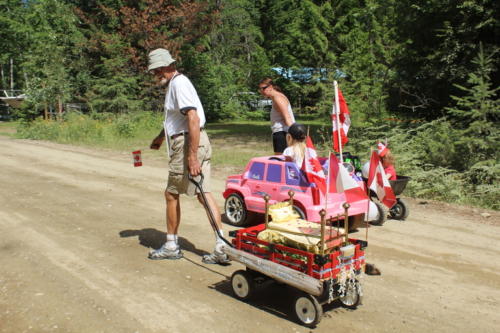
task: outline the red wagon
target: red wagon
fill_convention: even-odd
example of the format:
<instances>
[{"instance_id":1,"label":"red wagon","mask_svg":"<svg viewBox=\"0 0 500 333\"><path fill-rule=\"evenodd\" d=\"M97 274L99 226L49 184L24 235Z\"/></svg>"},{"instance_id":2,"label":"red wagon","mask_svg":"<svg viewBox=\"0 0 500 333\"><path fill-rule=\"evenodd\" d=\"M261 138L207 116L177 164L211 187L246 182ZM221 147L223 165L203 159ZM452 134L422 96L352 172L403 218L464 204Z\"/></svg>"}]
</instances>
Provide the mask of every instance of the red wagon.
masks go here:
<instances>
[{"instance_id":1,"label":"red wagon","mask_svg":"<svg viewBox=\"0 0 500 333\"><path fill-rule=\"evenodd\" d=\"M291 286L300 291L294 301L294 312L300 323L309 327L314 327L320 322L323 313L322 305L338 299L345 307L354 308L361 304L363 294L360 279L365 263L364 251L368 242L348 237L347 230L342 234L338 234L333 238L328 238L323 231L326 224L323 213L321 228L321 252L317 254L283 245L272 243L259 239L258 235L266 229L267 222L259 225L231 232L233 248L227 246L224 251L233 260L241 263L246 266L246 270L238 270L231 276L231 284L234 295L239 299L244 300L251 298L254 292L256 282L260 279L272 279Z\"/></svg>"}]
</instances>

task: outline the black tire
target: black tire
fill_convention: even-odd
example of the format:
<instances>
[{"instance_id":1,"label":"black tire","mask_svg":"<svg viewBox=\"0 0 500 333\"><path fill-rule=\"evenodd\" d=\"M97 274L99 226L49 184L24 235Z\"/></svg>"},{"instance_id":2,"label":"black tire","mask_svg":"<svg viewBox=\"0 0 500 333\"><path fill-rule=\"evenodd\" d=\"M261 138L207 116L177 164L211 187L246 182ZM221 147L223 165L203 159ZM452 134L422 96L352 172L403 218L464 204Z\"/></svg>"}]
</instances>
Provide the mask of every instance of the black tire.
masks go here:
<instances>
[{"instance_id":1,"label":"black tire","mask_svg":"<svg viewBox=\"0 0 500 333\"><path fill-rule=\"evenodd\" d=\"M293 207L294 212L298 214L300 219L306 220L306 215L304 211L299 206L295 205Z\"/></svg>"},{"instance_id":2,"label":"black tire","mask_svg":"<svg viewBox=\"0 0 500 333\"><path fill-rule=\"evenodd\" d=\"M386 222L387 218L387 211L386 207L382 203L377 201L373 201L376 206L378 211L378 215L379 215L377 219L373 221L370 222L375 225L381 226Z\"/></svg>"},{"instance_id":3,"label":"black tire","mask_svg":"<svg viewBox=\"0 0 500 333\"><path fill-rule=\"evenodd\" d=\"M243 199L240 195L236 193L232 193L226 198L224 207L225 215L229 224L240 227L247 225L248 221L248 212L245 203Z\"/></svg>"},{"instance_id":4,"label":"black tire","mask_svg":"<svg viewBox=\"0 0 500 333\"><path fill-rule=\"evenodd\" d=\"M250 299L253 295L255 287L253 275L249 271L239 270L234 272L231 278L231 284L233 293L235 297L241 300L246 301Z\"/></svg>"},{"instance_id":5,"label":"black tire","mask_svg":"<svg viewBox=\"0 0 500 333\"><path fill-rule=\"evenodd\" d=\"M362 295L358 292L359 288L359 281L355 280L354 283L349 283L349 280L346 284L347 289L344 296L339 298L340 301L344 307L351 309L356 309L362 302Z\"/></svg>"},{"instance_id":6,"label":"black tire","mask_svg":"<svg viewBox=\"0 0 500 333\"><path fill-rule=\"evenodd\" d=\"M314 328L321 320L323 313L322 307L315 297L311 295L304 293L300 293L295 300L293 309L294 309L295 316L299 323L307 327Z\"/></svg>"},{"instance_id":7,"label":"black tire","mask_svg":"<svg viewBox=\"0 0 500 333\"><path fill-rule=\"evenodd\" d=\"M408 217L409 213L409 208L405 202L402 199L398 198L396 204L390 209L389 213L391 217L392 218L398 220L404 220Z\"/></svg>"}]
</instances>

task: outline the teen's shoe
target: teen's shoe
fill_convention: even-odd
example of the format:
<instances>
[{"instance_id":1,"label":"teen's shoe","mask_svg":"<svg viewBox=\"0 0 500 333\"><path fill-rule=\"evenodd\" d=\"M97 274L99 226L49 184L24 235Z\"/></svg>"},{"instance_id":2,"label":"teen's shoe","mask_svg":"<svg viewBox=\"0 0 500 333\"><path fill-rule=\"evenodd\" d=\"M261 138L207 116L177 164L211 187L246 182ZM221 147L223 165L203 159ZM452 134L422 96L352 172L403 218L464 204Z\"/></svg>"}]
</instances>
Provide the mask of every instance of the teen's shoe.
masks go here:
<instances>
[{"instance_id":1,"label":"teen's shoe","mask_svg":"<svg viewBox=\"0 0 500 333\"><path fill-rule=\"evenodd\" d=\"M151 250L149 253L148 258L154 260L168 259L172 260L179 259L183 257L183 254L181 250L180 251L180 246L177 245L176 249L172 250L166 248L165 243L162 247L156 250Z\"/></svg>"},{"instance_id":2,"label":"teen's shoe","mask_svg":"<svg viewBox=\"0 0 500 333\"><path fill-rule=\"evenodd\" d=\"M215 264L226 265L230 263L230 260L227 254L218 251L214 251L213 253L205 255L202 258L202 262L206 264Z\"/></svg>"}]
</instances>

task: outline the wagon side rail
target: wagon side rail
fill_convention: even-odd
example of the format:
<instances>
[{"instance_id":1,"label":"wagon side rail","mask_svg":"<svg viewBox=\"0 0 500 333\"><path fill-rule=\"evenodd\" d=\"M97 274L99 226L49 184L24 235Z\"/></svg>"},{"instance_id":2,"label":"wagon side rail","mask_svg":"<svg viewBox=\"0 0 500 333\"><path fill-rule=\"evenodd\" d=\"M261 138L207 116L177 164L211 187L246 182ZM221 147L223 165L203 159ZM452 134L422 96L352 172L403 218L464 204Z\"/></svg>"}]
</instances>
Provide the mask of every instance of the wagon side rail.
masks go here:
<instances>
[{"instance_id":1,"label":"wagon side rail","mask_svg":"<svg viewBox=\"0 0 500 333\"><path fill-rule=\"evenodd\" d=\"M253 270L261 273L278 281L296 288L314 296L319 296L323 294L323 282L297 270L288 267L259 257L241 250L225 246L224 251L231 259L240 263Z\"/></svg>"}]
</instances>

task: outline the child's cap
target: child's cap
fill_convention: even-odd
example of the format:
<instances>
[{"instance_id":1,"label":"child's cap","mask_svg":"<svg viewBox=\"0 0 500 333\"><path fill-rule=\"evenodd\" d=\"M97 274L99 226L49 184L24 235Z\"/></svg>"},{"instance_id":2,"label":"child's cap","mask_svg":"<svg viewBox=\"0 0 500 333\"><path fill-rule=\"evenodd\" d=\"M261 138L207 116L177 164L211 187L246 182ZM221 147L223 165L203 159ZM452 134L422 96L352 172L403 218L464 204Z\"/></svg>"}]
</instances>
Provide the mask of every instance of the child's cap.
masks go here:
<instances>
[{"instance_id":1,"label":"child's cap","mask_svg":"<svg viewBox=\"0 0 500 333\"><path fill-rule=\"evenodd\" d=\"M378 153L380 157L384 157L390 150L385 145L381 143L378 143Z\"/></svg>"},{"instance_id":2,"label":"child's cap","mask_svg":"<svg viewBox=\"0 0 500 333\"><path fill-rule=\"evenodd\" d=\"M288 132L294 140L303 140L307 137L306 136L307 131L305 126L296 122L289 127Z\"/></svg>"}]
</instances>

